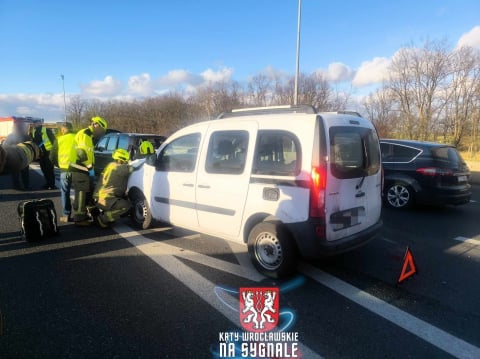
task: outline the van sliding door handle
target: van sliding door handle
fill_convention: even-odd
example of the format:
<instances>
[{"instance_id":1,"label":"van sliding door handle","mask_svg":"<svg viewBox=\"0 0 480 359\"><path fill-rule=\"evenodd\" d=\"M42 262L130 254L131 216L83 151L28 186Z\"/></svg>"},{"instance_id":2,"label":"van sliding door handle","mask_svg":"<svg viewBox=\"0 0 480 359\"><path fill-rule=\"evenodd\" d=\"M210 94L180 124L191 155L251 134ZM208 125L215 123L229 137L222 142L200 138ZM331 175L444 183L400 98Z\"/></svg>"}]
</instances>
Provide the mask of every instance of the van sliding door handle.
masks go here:
<instances>
[{"instance_id":1,"label":"van sliding door handle","mask_svg":"<svg viewBox=\"0 0 480 359\"><path fill-rule=\"evenodd\" d=\"M198 185L198 188L207 189L211 188L210 187L209 185Z\"/></svg>"},{"instance_id":2,"label":"van sliding door handle","mask_svg":"<svg viewBox=\"0 0 480 359\"><path fill-rule=\"evenodd\" d=\"M365 196L365 192L359 192L354 196L357 198L364 197Z\"/></svg>"},{"instance_id":3,"label":"van sliding door handle","mask_svg":"<svg viewBox=\"0 0 480 359\"><path fill-rule=\"evenodd\" d=\"M194 184L190 183L183 183L182 185L186 187L194 187Z\"/></svg>"}]
</instances>

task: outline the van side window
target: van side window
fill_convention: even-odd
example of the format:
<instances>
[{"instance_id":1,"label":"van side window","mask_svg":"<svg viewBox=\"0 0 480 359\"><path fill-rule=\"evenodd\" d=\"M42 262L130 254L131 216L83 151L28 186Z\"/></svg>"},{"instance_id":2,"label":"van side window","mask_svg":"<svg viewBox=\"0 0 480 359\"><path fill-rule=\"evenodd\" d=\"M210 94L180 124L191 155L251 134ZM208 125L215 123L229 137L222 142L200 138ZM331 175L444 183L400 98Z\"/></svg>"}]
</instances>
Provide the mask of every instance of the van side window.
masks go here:
<instances>
[{"instance_id":1,"label":"van side window","mask_svg":"<svg viewBox=\"0 0 480 359\"><path fill-rule=\"evenodd\" d=\"M378 145L378 138L375 132L368 128L348 127L332 127L330 130L330 153L332 174L339 179L344 179L361 177L376 174L380 168L380 151Z\"/></svg>"},{"instance_id":2,"label":"van side window","mask_svg":"<svg viewBox=\"0 0 480 359\"><path fill-rule=\"evenodd\" d=\"M300 148L299 143L295 136L289 132L279 131L259 131L254 161L253 173L258 174L292 176L298 174L300 167Z\"/></svg>"},{"instance_id":3,"label":"van side window","mask_svg":"<svg viewBox=\"0 0 480 359\"><path fill-rule=\"evenodd\" d=\"M244 172L248 142L248 131L219 131L211 134L205 167L207 173L230 174L240 174Z\"/></svg>"},{"instance_id":4,"label":"van side window","mask_svg":"<svg viewBox=\"0 0 480 359\"><path fill-rule=\"evenodd\" d=\"M173 141L163 148L158 158L157 165L158 170L172 172L193 172L195 167L200 141L200 133L195 133L181 137Z\"/></svg>"}]
</instances>

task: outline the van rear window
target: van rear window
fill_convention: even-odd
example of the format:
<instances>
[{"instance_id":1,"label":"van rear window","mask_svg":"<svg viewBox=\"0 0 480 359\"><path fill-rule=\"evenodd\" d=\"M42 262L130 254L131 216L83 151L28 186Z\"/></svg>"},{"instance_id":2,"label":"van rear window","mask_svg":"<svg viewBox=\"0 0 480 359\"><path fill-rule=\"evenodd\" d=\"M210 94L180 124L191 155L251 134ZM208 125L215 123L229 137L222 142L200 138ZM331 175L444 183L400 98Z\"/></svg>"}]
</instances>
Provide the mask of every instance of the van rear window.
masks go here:
<instances>
[{"instance_id":1,"label":"van rear window","mask_svg":"<svg viewBox=\"0 0 480 359\"><path fill-rule=\"evenodd\" d=\"M330 128L330 162L332 174L336 177L340 179L356 178L375 174L379 171L380 165L380 154L377 134L374 130L367 128L340 126Z\"/></svg>"}]
</instances>

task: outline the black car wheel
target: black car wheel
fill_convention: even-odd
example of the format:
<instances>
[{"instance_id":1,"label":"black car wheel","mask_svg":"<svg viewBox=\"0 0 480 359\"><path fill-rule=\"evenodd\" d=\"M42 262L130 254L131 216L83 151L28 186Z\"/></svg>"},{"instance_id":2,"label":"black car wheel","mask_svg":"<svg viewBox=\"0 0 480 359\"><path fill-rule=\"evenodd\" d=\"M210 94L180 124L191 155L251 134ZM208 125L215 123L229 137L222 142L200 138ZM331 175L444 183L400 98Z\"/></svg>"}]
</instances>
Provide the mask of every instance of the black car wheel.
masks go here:
<instances>
[{"instance_id":1,"label":"black car wheel","mask_svg":"<svg viewBox=\"0 0 480 359\"><path fill-rule=\"evenodd\" d=\"M411 188L407 185L403 183L395 183L386 187L385 194L385 198L386 204L393 208L399 209L408 208L412 205L413 201L413 192Z\"/></svg>"},{"instance_id":2,"label":"black car wheel","mask_svg":"<svg viewBox=\"0 0 480 359\"><path fill-rule=\"evenodd\" d=\"M147 202L143 194L138 191L133 191L129 196L132 206L132 222L134 227L140 229L145 229L149 228L152 224L152 218L150 210Z\"/></svg>"}]
</instances>

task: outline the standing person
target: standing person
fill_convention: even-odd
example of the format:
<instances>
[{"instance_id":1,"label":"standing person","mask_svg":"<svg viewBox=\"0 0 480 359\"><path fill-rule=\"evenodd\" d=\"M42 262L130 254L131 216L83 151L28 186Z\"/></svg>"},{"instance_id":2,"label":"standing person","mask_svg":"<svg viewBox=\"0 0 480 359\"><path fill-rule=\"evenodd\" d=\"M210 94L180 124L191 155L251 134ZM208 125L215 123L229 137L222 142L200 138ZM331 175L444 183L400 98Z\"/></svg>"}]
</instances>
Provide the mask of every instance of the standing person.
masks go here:
<instances>
[{"instance_id":1,"label":"standing person","mask_svg":"<svg viewBox=\"0 0 480 359\"><path fill-rule=\"evenodd\" d=\"M118 149L113 152L112 157L115 161L108 164L101 175L98 182L94 193L94 197L96 201L96 206L104 212L95 219L101 228L106 228L122 215L126 213L130 209L131 205L130 201L125 197L128 179L131 172L134 171L134 167L128 164L130 157L129 152L124 149Z\"/></svg>"},{"instance_id":2,"label":"standing person","mask_svg":"<svg viewBox=\"0 0 480 359\"><path fill-rule=\"evenodd\" d=\"M76 152L75 160L70 163L70 170L72 173L72 184L75 191L75 198L73 206L73 216L75 224L81 226L86 226L91 225L89 224L86 205L93 201L91 197L94 174L94 139L97 139L104 135L107 128L107 122L102 118L98 116L92 118L90 126L79 131L75 136L74 147Z\"/></svg>"},{"instance_id":3,"label":"standing person","mask_svg":"<svg viewBox=\"0 0 480 359\"><path fill-rule=\"evenodd\" d=\"M25 123L21 122L15 122L12 133L8 135L4 142L4 145L16 145L23 142L31 141L31 137L28 135L28 131ZM28 190L30 186L29 164L22 169L11 174L14 188L18 190Z\"/></svg>"},{"instance_id":4,"label":"standing person","mask_svg":"<svg viewBox=\"0 0 480 359\"><path fill-rule=\"evenodd\" d=\"M71 122L62 122L60 126L61 135L56 139L50 152L50 159L52 163L60 169L60 185L63 216L60 217L60 221L65 223L74 220L71 216L72 208L70 196L70 192L72 187L72 175L69 169L70 163L75 162L76 160L76 152L74 147L75 137Z\"/></svg>"},{"instance_id":5,"label":"standing person","mask_svg":"<svg viewBox=\"0 0 480 359\"><path fill-rule=\"evenodd\" d=\"M50 159L49 153L52 148L55 141L55 137L51 129L47 128L43 126L43 120L37 119L33 123L34 126L32 135L34 143L38 145L42 151L41 157L39 161L40 167L46 181L45 185L42 187L45 189L50 189L48 190L57 189L55 182L54 166Z\"/></svg>"}]
</instances>

